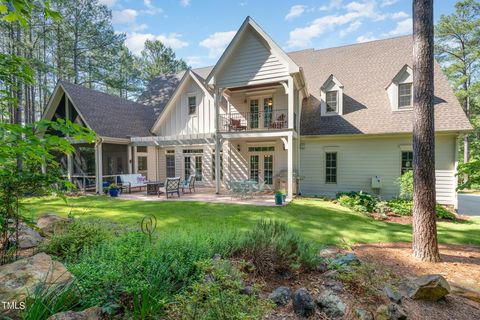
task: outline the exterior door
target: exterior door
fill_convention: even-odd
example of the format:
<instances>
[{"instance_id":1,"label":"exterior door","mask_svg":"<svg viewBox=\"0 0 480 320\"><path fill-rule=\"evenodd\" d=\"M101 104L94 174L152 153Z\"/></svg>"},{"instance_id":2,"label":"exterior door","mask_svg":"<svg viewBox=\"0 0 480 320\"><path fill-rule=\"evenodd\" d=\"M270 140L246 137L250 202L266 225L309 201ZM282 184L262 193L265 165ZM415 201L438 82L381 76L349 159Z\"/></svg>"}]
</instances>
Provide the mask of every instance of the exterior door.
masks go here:
<instances>
[{"instance_id":1,"label":"exterior door","mask_svg":"<svg viewBox=\"0 0 480 320\"><path fill-rule=\"evenodd\" d=\"M250 154L250 167L249 178L258 182L265 182L266 185L273 185L274 160L273 153L263 153L259 154Z\"/></svg>"},{"instance_id":2,"label":"exterior door","mask_svg":"<svg viewBox=\"0 0 480 320\"><path fill-rule=\"evenodd\" d=\"M184 178L187 179L190 175L194 174L195 175L195 179L198 183L203 181L203 157L200 155L193 155L191 156L185 156L184 159Z\"/></svg>"}]
</instances>

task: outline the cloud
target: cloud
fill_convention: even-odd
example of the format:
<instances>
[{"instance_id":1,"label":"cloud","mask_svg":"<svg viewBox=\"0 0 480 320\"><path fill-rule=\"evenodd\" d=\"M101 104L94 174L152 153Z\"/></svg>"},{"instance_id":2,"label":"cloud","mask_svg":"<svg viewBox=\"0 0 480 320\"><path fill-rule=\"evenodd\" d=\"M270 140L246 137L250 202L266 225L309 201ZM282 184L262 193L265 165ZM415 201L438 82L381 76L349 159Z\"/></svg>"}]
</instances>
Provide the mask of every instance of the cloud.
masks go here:
<instances>
[{"instance_id":1,"label":"cloud","mask_svg":"<svg viewBox=\"0 0 480 320\"><path fill-rule=\"evenodd\" d=\"M347 4L345 8L347 12L343 14L327 15L316 19L305 27L300 27L293 30L289 33L289 38L287 42L287 48L304 48L310 45L313 39L336 27L352 23L364 18L378 19L381 16L376 12L375 7L376 3L372 1L357 2L355 1ZM353 27L359 27L358 23L354 23Z\"/></svg>"},{"instance_id":2,"label":"cloud","mask_svg":"<svg viewBox=\"0 0 480 320\"><path fill-rule=\"evenodd\" d=\"M295 5L291 7L289 12L288 13L285 17L285 20L291 20L295 18L300 17L304 12L307 7L308 6L302 5Z\"/></svg>"},{"instance_id":3,"label":"cloud","mask_svg":"<svg viewBox=\"0 0 480 320\"><path fill-rule=\"evenodd\" d=\"M99 4L102 5L104 5L110 8L114 6L116 4L117 0L99 0Z\"/></svg>"},{"instance_id":4,"label":"cloud","mask_svg":"<svg viewBox=\"0 0 480 320\"><path fill-rule=\"evenodd\" d=\"M148 33L128 32L127 31L126 36L125 45L135 54L140 54L144 47L145 40L159 40L166 46L171 48L175 50L183 48L188 46L188 42L180 40L181 36L182 35L174 33L156 35Z\"/></svg>"},{"instance_id":5,"label":"cloud","mask_svg":"<svg viewBox=\"0 0 480 320\"><path fill-rule=\"evenodd\" d=\"M403 11L399 11L399 12L392 13L391 16L394 19L398 19L407 18L409 17L409 13L408 15L407 13Z\"/></svg>"},{"instance_id":6,"label":"cloud","mask_svg":"<svg viewBox=\"0 0 480 320\"><path fill-rule=\"evenodd\" d=\"M238 4L242 7L246 6L248 3L247 1L242 1L244 2L241 2Z\"/></svg>"},{"instance_id":7,"label":"cloud","mask_svg":"<svg viewBox=\"0 0 480 320\"><path fill-rule=\"evenodd\" d=\"M324 5L318 8L319 11L329 11L331 10L340 8L342 4L342 0L330 0L329 4L328 5Z\"/></svg>"},{"instance_id":8,"label":"cloud","mask_svg":"<svg viewBox=\"0 0 480 320\"><path fill-rule=\"evenodd\" d=\"M133 9L125 9L120 11L116 10L115 9L112 13L112 23L115 24L128 24L135 23L135 20L138 15L137 11Z\"/></svg>"},{"instance_id":9,"label":"cloud","mask_svg":"<svg viewBox=\"0 0 480 320\"><path fill-rule=\"evenodd\" d=\"M202 61L202 57L200 56L189 56L185 58L186 62L189 66L197 66L201 65Z\"/></svg>"},{"instance_id":10,"label":"cloud","mask_svg":"<svg viewBox=\"0 0 480 320\"><path fill-rule=\"evenodd\" d=\"M397 22L396 28L387 33L382 34L385 36L398 36L412 33L412 18L408 18L401 21Z\"/></svg>"},{"instance_id":11,"label":"cloud","mask_svg":"<svg viewBox=\"0 0 480 320\"><path fill-rule=\"evenodd\" d=\"M237 31L228 31L226 32L216 32L210 35L204 40L200 41L199 46L209 49L208 57L213 59L219 57L235 35Z\"/></svg>"},{"instance_id":12,"label":"cloud","mask_svg":"<svg viewBox=\"0 0 480 320\"><path fill-rule=\"evenodd\" d=\"M186 7L190 5L190 0L180 0L180 5L184 7Z\"/></svg>"},{"instance_id":13,"label":"cloud","mask_svg":"<svg viewBox=\"0 0 480 320\"><path fill-rule=\"evenodd\" d=\"M343 37L347 35L352 32L356 31L357 30L361 27L362 23L361 21L357 20L350 23L350 25L345 29L340 31L340 36Z\"/></svg>"},{"instance_id":14,"label":"cloud","mask_svg":"<svg viewBox=\"0 0 480 320\"><path fill-rule=\"evenodd\" d=\"M357 43L361 43L366 42L377 40L378 39L374 36L373 36L371 32L369 32L365 34L360 36L356 38Z\"/></svg>"},{"instance_id":15,"label":"cloud","mask_svg":"<svg viewBox=\"0 0 480 320\"><path fill-rule=\"evenodd\" d=\"M398 2L398 0L383 0L381 4L380 5L381 7L385 7L390 6Z\"/></svg>"},{"instance_id":16,"label":"cloud","mask_svg":"<svg viewBox=\"0 0 480 320\"><path fill-rule=\"evenodd\" d=\"M149 15L154 15L158 13L162 13L163 11L164 10L160 8L153 5L151 0L144 0L144 4L147 9L141 11Z\"/></svg>"}]
</instances>

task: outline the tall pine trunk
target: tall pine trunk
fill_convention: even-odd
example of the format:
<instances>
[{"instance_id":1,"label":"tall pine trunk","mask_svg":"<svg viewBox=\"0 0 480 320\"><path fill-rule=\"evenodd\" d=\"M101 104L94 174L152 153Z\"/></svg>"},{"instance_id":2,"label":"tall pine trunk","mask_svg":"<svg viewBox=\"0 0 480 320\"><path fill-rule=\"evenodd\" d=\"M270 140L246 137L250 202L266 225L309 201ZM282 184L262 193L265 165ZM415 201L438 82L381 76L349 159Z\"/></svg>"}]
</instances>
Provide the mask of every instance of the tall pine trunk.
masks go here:
<instances>
[{"instance_id":1,"label":"tall pine trunk","mask_svg":"<svg viewBox=\"0 0 480 320\"><path fill-rule=\"evenodd\" d=\"M435 262L440 260L437 239L436 219L435 164L434 103L434 95L433 24L433 0L413 0L413 7L413 126L413 171L414 175L413 216L413 256L419 260Z\"/></svg>"}]
</instances>

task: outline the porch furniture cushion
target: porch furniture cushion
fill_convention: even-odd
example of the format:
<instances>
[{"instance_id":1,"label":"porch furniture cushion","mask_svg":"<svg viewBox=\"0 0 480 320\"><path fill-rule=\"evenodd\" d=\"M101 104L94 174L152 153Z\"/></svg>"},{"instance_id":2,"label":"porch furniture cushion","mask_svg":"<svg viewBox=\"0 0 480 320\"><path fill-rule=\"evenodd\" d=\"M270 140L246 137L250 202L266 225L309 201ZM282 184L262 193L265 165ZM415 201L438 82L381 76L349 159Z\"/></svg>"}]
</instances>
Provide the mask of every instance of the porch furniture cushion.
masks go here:
<instances>
[{"instance_id":1,"label":"porch furniture cushion","mask_svg":"<svg viewBox=\"0 0 480 320\"><path fill-rule=\"evenodd\" d=\"M271 122L270 127L270 128L277 129L282 129L287 127L286 115L282 113L275 121Z\"/></svg>"},{"instance_id":2,"label":"porch furniture cushion","mask_svg":"<svg viewBox=\"0 0 480 320\"><path fill-rule=\"evenodd\" d=\"M172 178L167 178L165 181L164 187L160 187L158 192L158 196L160 196L160 194L165 193L167 198L168 198L169 194L175 194L175 192L179 198L180 196L180 177L176 177Z\"/></svg>"},{"instance_id":3,"label":"porch furniture cushion","mask_svg":"<svg viewBox=\"0 0 480 320\"><path fill-rule=\"evenodd\" d=\"M230 119L230 130L237 131L247 130L245 129L248 128L244 125L241 125L241 120L239 119Z\"/></svg>"},{"instance_id":4,"label":"porch furniture cushion","mask_svg":"<svg viewBox=\"0 0 480 320\"><path fill-rule=\"evenodd\" d=\"M183 181L181 185L182 193L185 193L185 190L188 189L189 191L189 193L195 192L195 175L190 175L188 179L184 181Z\"/></svg>"},{"instance_id":5,"label":"porch furniture cushion","mask_svg":"<svg viewBox=\"0 0 480 320\"><path fill-rule=\"evenodd\" d=\"M118 176L118 181L117 181L120 186L124 188L128 188L129 193L130 193L132 188L139 188L146 187L147 180L146 177L145 177L140 174L124 174Z\"/></svg>"}]
</instances>

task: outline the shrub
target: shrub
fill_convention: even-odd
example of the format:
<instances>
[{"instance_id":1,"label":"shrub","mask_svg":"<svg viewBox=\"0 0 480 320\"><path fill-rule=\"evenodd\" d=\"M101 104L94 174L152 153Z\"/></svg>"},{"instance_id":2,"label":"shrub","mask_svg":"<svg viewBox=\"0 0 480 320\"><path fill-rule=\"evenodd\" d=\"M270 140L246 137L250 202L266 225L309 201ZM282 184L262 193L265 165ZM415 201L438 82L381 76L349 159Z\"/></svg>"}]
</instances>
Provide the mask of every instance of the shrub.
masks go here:
<instances>
[{"instance_id":1,"label":"shrub","mask_svg":"<svg viewBox=\"0 0 480 320\"><path fill-rule=\"evenodd\" d=\"M413 212L413 201L399 198L396 198L389 201L388 200L388 204L391 209L391 211L397 214L404 216L411 216ZM444 219L455 220L456 216L444 207L437 203L436 206L436 216L440 219Z\"/></svg>"},{"instance_id":2,"label":"shrub","mask_svg":"<svg viewBox=\"0 0 480 320\"><path fill-rule=\"evenodd\" d=\"M291 269L297 269L301 268L310 269L318 265L320 260L317 254L319 248L308 243L296 233L289 228L285 223L273 220L262 220L250 231L245 235L240 242L240 247L237 253L247 260L251 261L259 274L268 274L274 272L282 272Z\"/></svg>"},{"instance_id":3,"label":"shrub","mask_svg":"<svg viewBox=\"0 0 480 320\"><path fill-rule=\"evenodd\" d=\"M210 259L197 263L200 270L199 280L193 283L184 294L177 296L175 301L168 310L167 319L261 319L273 306L271 302L258 297L259 292L259 288L254 286L250 294L243 294L245 275L232 267L228 260L213 261Z\"/></svg>"},{"instance_id":4,"label":"shrub","mask_svg":"<svg viewBox=\"0 0 480 320\"><path fill-rule=\"evenodd\" d=\"M200 271L196 265L197 261L211 258L215 254L228 257L237 245L237 233L230 230L225 231L220 229L207 233L176 230L164 234L151 244L146 236L139 232L128 232L117 238L113 238L95 247L90 247L82 251L76 260L66 261L68 270L77 277L83 289L83 300L90 305L96 305L117 304L121 306L118 312L131 313L136 317L161 313L165 305L171 301L173 296L182 292L197 279Z\"/></svg>"},{"instance_id":5,"label":"shrub","mask_svg":"<svg viewBox=\"0 0 480 320\"><path fill-rule=\"evenodd\" d=\"M55 255L62 258L68 257L73 258L84 248L96 245L108 239L112 236L112 230L115 228L113 224L105 224L105 222L96 220L76 220L66 228L53 235L50 239L41 246L41 249L47 253Z\"/></svg>"},{"instance_id":6,"label":"shrub","mask_svg":"<svg viewBox=\"0 0 480 320\"><path fill-rule=\"evenodd\" d=\"M369 213L374 211L375 206L378 201L377 197L368 193L362 191L358 192L353 191L346 193L339 193L336 195L337 199L340 204L358 212Z\"/></svg>"},{"instance_id":7,"label":"shrub","mask_svg":"<svg viewBox=\"0 0 480 320\"><path fill-rule=\"evenodd\" d=\"M386 214L392 210L387 201L379 201L375 206L375 212L382 214Z\"/></svg>"},{"instance_id":8,"label":"shrub","mask_svg":"<svg viewBox=\"0 0 480 320\"><path fill-rule=\"evenodd\" d=\"M391 209L391 211L399 215L405 216L409 216L412 215L413 205L413 204L412 200L410 200L399 198L395 198L393 199L388 201L388 205Z\"/></svg>"},{"instance_id":9,"label":"shrub","mask_svg":"<svg viewBox=\"0 0 480 320\"><path fill-rule=\"evenodd\" d=\"M398 178L397 183L399 185L400 189L400 198L410 200L413 198L413 172L412 170L408 170L402 175Z\"/></svg>"}]
</instances>

